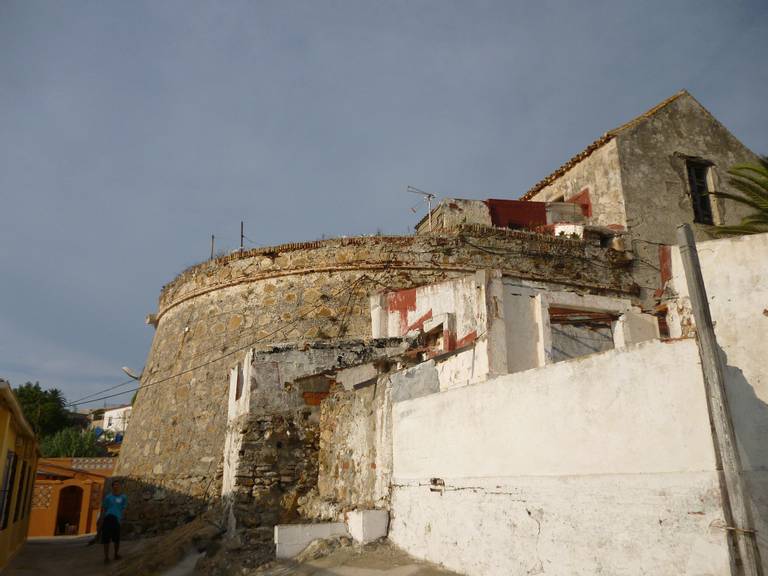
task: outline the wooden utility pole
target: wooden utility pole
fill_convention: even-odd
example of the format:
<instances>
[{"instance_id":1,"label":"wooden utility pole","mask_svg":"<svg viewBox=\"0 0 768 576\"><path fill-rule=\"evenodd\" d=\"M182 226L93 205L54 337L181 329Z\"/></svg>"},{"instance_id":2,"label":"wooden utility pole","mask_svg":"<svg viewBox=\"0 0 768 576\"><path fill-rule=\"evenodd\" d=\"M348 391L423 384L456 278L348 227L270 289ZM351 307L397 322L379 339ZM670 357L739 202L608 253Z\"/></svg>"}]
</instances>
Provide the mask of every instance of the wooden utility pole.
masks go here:
<instances>
[{"instance_id":1,"label":"wooden utility pole","mask_svg":"<svg viewBox=\"0 0 768 576\"><path fill-rule=\"evenodd\" d=\"M724 493L723 505L729 540L736 545L740 559L736 564L738 573L747 576L762 576L763 572L750 507L749 494L742 475L742 468L726 392L723 361L716 339L693 232L687 223L677 227L677 238L684 269L693 313L711 424L714 436L714 441L718 462L722 470L721 483Z\"/></svg>"},{"instance_id":2,"label":"wooden utility pole","mask_svg":"<svg viewBox=\"0 0 768 576\"><path fill-rule=\"evenodd\" d=\"M215 236L213 235L211 235L211 252L210 259L212 259L214 258L215 248Z\"/></svg>"}]
</instances>

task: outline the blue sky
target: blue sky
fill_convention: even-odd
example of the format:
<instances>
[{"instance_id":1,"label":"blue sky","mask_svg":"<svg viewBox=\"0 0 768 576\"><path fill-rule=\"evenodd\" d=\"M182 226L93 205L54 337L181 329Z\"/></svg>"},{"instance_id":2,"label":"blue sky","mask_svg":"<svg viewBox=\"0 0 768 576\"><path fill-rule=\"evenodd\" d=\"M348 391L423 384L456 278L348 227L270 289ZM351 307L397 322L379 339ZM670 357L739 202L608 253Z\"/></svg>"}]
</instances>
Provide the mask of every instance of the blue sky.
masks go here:
<instances>
[{"instance_id":1,"label":"blue sky","mask_svg":"<svg viewBox=\"0 0 768 576\"><path fill-rule=\"evenodd\" d=\"M409 184L446 196L515 198L593 139L685 87L755 152L768 154L768 66L768 3L761 1L654 1L538 2L313 0L304 2L82 1L1 1L0 14L0 375L16 385L28 380L62 389L70 401L123 380L121 365L141 369L153 335L143 318L155 309L160 288L184 268L207 257L211 233L224 249L238 246L240 219L245 220L247 236L259 245L374 232L405 234L421 216L409 212L415 198L403 191Z\"/></svg>"}]
</instances>

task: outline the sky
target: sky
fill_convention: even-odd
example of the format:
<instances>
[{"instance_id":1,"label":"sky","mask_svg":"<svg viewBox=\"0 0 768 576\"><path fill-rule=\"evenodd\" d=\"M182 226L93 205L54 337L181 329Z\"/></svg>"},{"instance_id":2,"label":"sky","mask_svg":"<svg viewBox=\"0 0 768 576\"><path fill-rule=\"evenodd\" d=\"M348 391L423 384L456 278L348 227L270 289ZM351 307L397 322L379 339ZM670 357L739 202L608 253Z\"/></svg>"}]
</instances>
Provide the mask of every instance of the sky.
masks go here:
<instances>
[{"instance_id":1,"label":"sky","mask_svg":"<svg viewBox=\"0 0 768 576\"><path fill-rule=\"evenodd\" d=\"M409 184L445 197L513 199L602 134L685 87L753 151L768 154L768 3L763 0L594 1L310 0L199 2L190 0L112 1L0 0L0 376L17 385L30 381L61 389L70 402L126 380L120 368L142 369L154 333L143 318L156 309L160 288L186 267L207 258L213 233L219 250L237 248L241 219L251 246L371 233L407 234L423 214L409 210L419 198L404 192Z\"/></svg>"}]
</instances>

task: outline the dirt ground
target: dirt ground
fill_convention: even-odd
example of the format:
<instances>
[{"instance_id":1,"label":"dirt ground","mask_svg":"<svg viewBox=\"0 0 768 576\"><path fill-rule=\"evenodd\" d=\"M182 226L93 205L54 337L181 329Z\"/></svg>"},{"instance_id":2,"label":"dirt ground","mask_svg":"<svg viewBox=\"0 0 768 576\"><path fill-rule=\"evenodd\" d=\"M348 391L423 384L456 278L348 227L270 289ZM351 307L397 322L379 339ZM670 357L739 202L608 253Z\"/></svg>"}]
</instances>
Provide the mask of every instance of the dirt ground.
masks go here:
<instances>
[{"instance_id":1,"label":"dirt ground","mask_svg":"<svg viewBox=\"0 0 768 576\"><path fill-rule=\"evenodd\" d=\"M103 547L99 544L87 546L90 536L39 538L29 539L21 551L3 572L3 576L30 576L37 575L66 576L71 574L81 576L99 576L108 575L122 560L108 564L103 564ZM137 555L143 546L143 541L122 542L120 553L125 558Z\"/></svg>"},{"instance_id":2,"label":"dirt ground","mask_svg":"<svg viewBox=\"0 0 768 576\"><path fill-rule=\"evenodd\" d=\"M430 564L417 561L403 552L385 543L375 543L363 547L357 546L343 547L324 557L299 563L290 561L278 561L252 572L250 576L285 576L289 575L306 576L460 576L455 573Z\"/></svg>"},{"instance_id":3,"label":"dirt ground","mask_svg":"<svg viewBox=\"0 0 768 576\"><path fill-rule=\"evenodd\" d=\"M153 540L125 541L121 546L122 560L104 565L101 545L85 546L90 537L58 537L60 538L30 539L4 572L2 576L66 576L70 574L80 576L108 576L133 572L132 568L143 555L152 554ZM250 576L456 576L455 573L415 560L397 549L386 544L374 544L363 547L357 546L346 546L335 550L326 556L301 562L289 561L276 561L265 567L251 571ZM164 572L162 576L192 576L192 568L195 558L189 557L179 565Z\"/></svg>"}]
</instances>

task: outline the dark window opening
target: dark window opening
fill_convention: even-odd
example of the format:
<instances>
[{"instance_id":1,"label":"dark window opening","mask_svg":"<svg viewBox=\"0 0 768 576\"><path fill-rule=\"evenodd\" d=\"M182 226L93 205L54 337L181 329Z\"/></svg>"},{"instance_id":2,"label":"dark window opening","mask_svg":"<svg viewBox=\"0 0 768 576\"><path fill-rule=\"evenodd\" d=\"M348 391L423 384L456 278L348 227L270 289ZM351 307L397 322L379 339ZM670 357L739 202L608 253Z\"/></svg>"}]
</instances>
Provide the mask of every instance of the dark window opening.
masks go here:
<instances>
[{"instance_id":1,"label":"dark window opening","mask_svg":"<svg viewBox=\"0 0 768 576\"><path fill-rule=\"evenodd\" d=\"M21 479L19 485L19 491L15 505L13 522L15 523L18 522L22 508L22 503L25 498L25 494L27 479L28 468L27 464L24 460L22 463Z\"/></svg>"},{"instance_id":2,"label":"dark window opening","mask_svg":"<svg viewBox=\"0 0 768 576\"><path fill-rule=\"evenodd\" d=\"M34 490L34 486L35 474L31 472L28 477L27 484L26 498L24 516L25 518L29 516L31 510L32 498Z\"/></svg>"},{"instance_id":3,"label":"dark window opening","mask_svg":"<svg viewBox=\"0 0 768 576\"><path fill-rule=\"evenodd\" d=\"M238 364L237 369L236 393L236 400L240 399L242 395L244 382L243 383L244 376L243 378L243 373L242 364Z\"/></svg>"},{"instance_id":4,"label":"dark window opening","mask_svg":"<svg viewBox=\"0 0 768 576\"><path fill-rule=\"evenodd\" d=\"M9 450L7 454L3 478L2 493L0 496L0 504L2 508L0 523L0 530L5 530L8 526L10 515L10 507L12 500L17 461L16 454Z\"/></svg>"},{"instance_id":5,"label":"dark window opening","mask_svg":"<svg viewBox=\"0 0 768 576\"><path fill-rule=\"evenodd\" d=\"M557 362L614 349L613 326L618 319L618 315L608 311L595 311L553 307L549 307L549 314L551 333L552 361Z\"/></svg>"},{"instance_id":6,"label":"dark window opening","mask_svg":"<svg viewBox=\"0 0 768 576\"><path fill-rule=\"evenodd\" d=\"M694 222L698 223L711 225L714 224L708 186L708 172L710 165L702 161L687 160L687 170L692 204L694 212Z\"/></svg>"}]
</instances>

